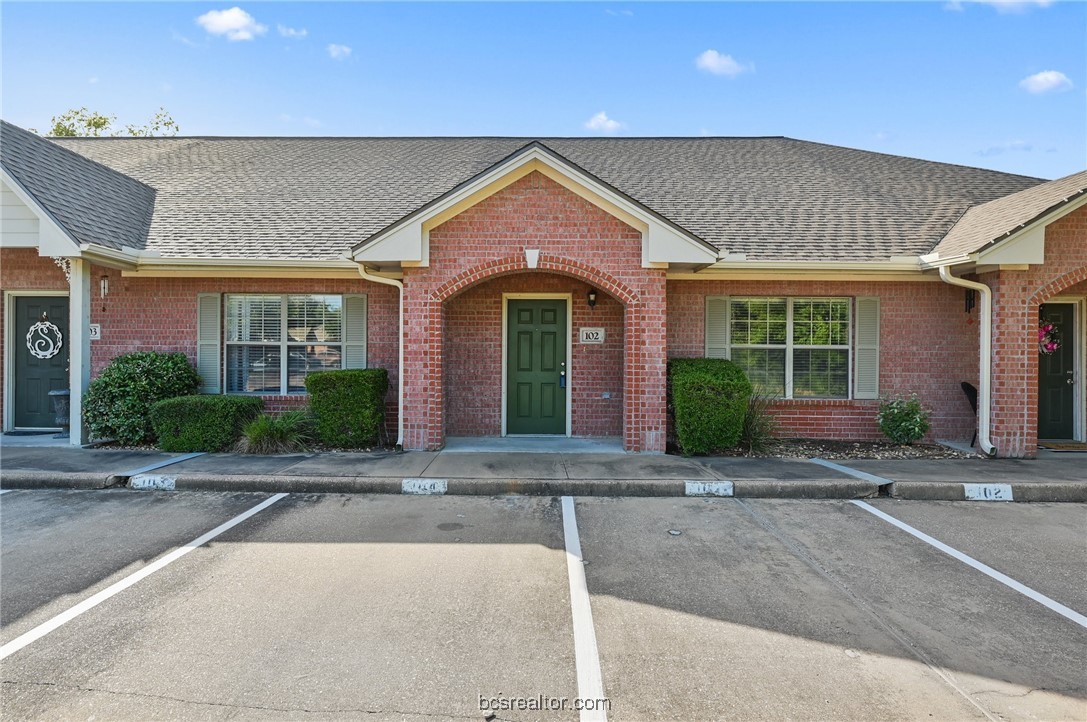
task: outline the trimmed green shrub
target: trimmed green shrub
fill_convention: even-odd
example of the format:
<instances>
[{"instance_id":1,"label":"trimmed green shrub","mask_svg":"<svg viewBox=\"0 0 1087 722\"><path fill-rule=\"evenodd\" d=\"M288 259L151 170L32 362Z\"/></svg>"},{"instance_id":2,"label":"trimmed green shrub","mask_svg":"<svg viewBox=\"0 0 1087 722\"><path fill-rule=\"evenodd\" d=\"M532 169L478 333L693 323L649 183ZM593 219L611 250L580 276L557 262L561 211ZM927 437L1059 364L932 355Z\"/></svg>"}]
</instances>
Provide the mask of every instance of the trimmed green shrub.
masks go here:
<instances>
[{"instance_id":1,"label":"trimmed green shrub","mask_svg":"<svg viewBox=\"0 0 1087 722\"><path fill-rule=\"evenodd\" d=\"M236 446L237 452L252 454L275 454L305 451L308 445L312 441L311 420L305 411L293 410L277 415L261 414L245 425Z\"/></svg>"},{"instance_id":2,"label":"trimmed green shrub","mask_svg":"<svg viewBox=\"0 0 1087 722\"><path fill-rule=\"evenodd\" d=\"M244 425L258 415L263 407L263 400L258 396L226 395L190 395L156 402L151 408L151 418L160 449L171 452L218 452L228 450L236 441Z\"/></svg>"},{"instance_id":3,"label":"trimmed green shrub","mask_svg":"<svg viewBox=\"0 0 1087 722\"><path fill-rule=\"evenodd\" d=\"M924 408L916 394L906 397L894 397L881 400L877 417L881 431L892 441L899 444L911 444L923 438L930 428L930 411Z\"/></svg>"},{"instance_id":4,"label":"trimmed green shrub","mask_svg":"<svg viewBox=\"0 0 1087 722\"><path fill-rule=\"evenodd\" d=\"M314 432L318 440L325 445L341 448L366 448L377 444L384 427L385 409L384 397L388 387L388 375L386 369L367 369L363 370L343 370L315 372L306 376L306 388L310 396L310 407L314 422Z\"/></svg>"},{"instance_id":5,"label":"trimmed green shrub","mask_svg":"<svg viewBox=\"0 0 1087 722\"><path fill-rule=\"evenodd\" d=\"M740 367L725 359L676 359L669 362L669 386L678 444L683 454L703 454L735 447L740 442L749 399L753 390L750 382Z\"/></svg>"},{"instance_id":6,"label":"trimmed green shrub","mask_svg":"<svg viewBox=\"0 0 1087 722\"><path fill-rule=\"evenodd\" d=\"M201 379L183 353L135 352L116 357L90 385L83 399L84 417L94 439L112 438L124 444L135 445L155 441L149 412L152 405L161 400L196 393Z\"/></svg>"},{"instance_id":7,"label":"trimmed green shrub","mask_svg":"<svg viewBox=\"0 0 1087 722\"><path fill-rule=\"evenodd\" d=\"M755 391L750 398L744 418L740 441L740 445L749 454L761 453L767 450L774 438L778 428L777 418L769 408L777 398L762 392Z\"/></svg>"}]
</instances>

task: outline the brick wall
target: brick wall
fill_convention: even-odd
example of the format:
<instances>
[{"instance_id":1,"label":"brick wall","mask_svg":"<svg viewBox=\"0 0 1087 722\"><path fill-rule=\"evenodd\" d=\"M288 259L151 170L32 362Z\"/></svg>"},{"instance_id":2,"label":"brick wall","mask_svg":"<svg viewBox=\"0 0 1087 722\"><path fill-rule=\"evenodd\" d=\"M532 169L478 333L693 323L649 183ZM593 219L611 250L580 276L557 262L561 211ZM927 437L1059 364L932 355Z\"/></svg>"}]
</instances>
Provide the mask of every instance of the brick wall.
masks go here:
<instances>
[{"instance_id":1,"label":"brick wall","mask_svg":"<svg viewBox=\"0 0 1087 722\"><path fill-rule=\"evenodd\" d=\"M717 295L748 296L875 296L880 298L880 390L882 395L917 393L932 411L932 430L928 439L970 440L975 428L975 417L959 385L963 380L978 385L978 309L966 314L963 289L935 282L721 281L668 281L668 348L670 357L702 357L705 352L705 297ZM780 425L780 435L815 438L875 440L884 439L875 420L878 402L874 400L785 400L773 405Z\"/></svg>"},{"instance_id":2,"label":"brick wall","mask_svg":"<svg viewBox=\"0 0 1087 722\"><path fill-rule=\"evenodd\" d=\"M992 441L1000 456L1031 457L1036 456L1037 438L1038 376L1037 324L1040 305L1055 295L1084 295L1087 291L1087 207L1082 207L1053 223L1045 231L1045 265L1031 267L1025 271L1000 271L983 275L981 280L991 286L994 292Z\"/></svg>"},{"instance_id":3,"label":"brick wall","mask_svg":"<svg viewBox=\"0 0 1087 722\"><path fill-rule=\"evenodd\" d=\"M389 369L391 411L395 411L397 372L397 289L362 280L185 278L143 278L123 277L119 271L95 266L91 271L91 322L101 324L101 340L91 342L93 379L115 357L124 353L144 350L181 351L195 362L197 323L197 293L366 293L368 302L367 351L369 366ZM0 279L4 290L47 288L67 289L67 284L62 273L49 258L38 257L36 250L4 249L0 252ZM267 409L279 411L304 405L305 395L264 396ZM100 295L100 280L103 275L109 279L109 292L104 300Z\"/></svg>"},{"instance_id":4,"label":"brick wall","mask_svg":"<svg viewBox=\"0 0 1087 722\"><path fill-rule=\"evenodd\" d=\"M405 269L406 327L405 360L405 444L410 448L440 448L447 428L446 418L465 401L456 392L447 400L452 359L447 346L457 355L466 351L449 343L445 333L466 322L455 298L480 283L517 274L523 278L510 282L520 291L539 290L555 280L545 281L548 276L563 276L590 285L622 304L623 316L622 393L624 445L634 451L663 451L665 438L665 271L642 269L640 233L539 173L532 173L430 231L430 267ZM587 428L605 428L612 422L590 422L594 415L608 415L607 405L586 406L587 398L575 397L571 414ZM525 249L540 249L538 269L529 270L525 260ZM494 292L501 293L504 287L501 280L493 280ZM493 429L494 410L485 428ZM456 419L451 428L460 428Z\"/></svg>"},{"instance_id":5,"label":"brick wall","mask_svg":"<svg viewBox=\"0 0 1087 722\"><path fill-rule=\"evenodd\" d=\"M450 436L496 436L501 434L502 375L502 311L503 293L572 293L573 328L569 329L572 353L568 365L571 400L571 428L575 436L620 436L622 432L623 346L623 305L601 291L595 308L589 308L587 302L588 284L572 278L548 274L520 273L486 281L467 290L446 303L444 384L446 391L446 434ZM585 327L605 327L606 343L601 345L584 345L577 342L578 328ZM601 398L606 392L611 399Z\"/></svg>"}]
</instances>

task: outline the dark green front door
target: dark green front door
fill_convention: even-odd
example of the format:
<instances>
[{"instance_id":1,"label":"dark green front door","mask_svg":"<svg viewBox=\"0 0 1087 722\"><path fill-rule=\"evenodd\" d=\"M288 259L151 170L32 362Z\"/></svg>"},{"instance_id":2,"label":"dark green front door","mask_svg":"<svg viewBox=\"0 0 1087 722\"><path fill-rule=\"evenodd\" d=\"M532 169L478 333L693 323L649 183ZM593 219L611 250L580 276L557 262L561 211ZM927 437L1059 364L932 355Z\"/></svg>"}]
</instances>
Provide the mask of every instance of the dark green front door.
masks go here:
<instances>
[{"instance_id":1,"label":"dark green front door","mask_svg":"<svg viewBox=\"0 0 1087 722\"><path fill-rule=\"evenodd\" d=\"M566 319L567 315L566 300L518 300L510 299L507 312L507 393L506 430L508 434L566 434L566 390L565 386L567 335Z\"/></svg>"},{"instance_id":2,"label":"dark green front door","mask_svg":"<svg viewBox=\"0 0 1087 722\"><path fill-rule=\"evenodd\" d=\"M1042 439L1072 439L1074 435L1074 403L1075 397L1074 374L1075 340L1074 305L1062 303L1042 304L1041 317L1045 322L1054 324L1059 331L1061 344L1059 349L1049 355L1041 354L1039 361L1039 389L1038 436Z\"/></svg>"},{"instance_id":3,"label":"dark green front door","mask_svg":"<svg viewBox=\"0 0 1087 722\"><path fill-rule=\"evenodd\" d=\"M67 363L69 354L68 341L68 299L64 297L41 297L19 296L15 298L14 373L13 386L14 426L24 428L56 428L52 401L48 394L50 390L68 388Z\"/></svg>"}]
</instances>

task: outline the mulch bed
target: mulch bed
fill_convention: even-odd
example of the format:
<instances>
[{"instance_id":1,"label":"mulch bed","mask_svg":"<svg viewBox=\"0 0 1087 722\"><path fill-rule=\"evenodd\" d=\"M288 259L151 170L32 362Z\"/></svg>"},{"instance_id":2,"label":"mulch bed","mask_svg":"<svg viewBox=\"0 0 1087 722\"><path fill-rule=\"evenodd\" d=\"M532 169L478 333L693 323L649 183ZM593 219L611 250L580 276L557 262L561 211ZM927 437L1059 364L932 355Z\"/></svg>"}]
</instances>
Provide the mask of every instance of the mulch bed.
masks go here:
<instances>
[{"instance_id":1,"label":"mulch bed","mask_svg":"<svg viewBox=\"0 0 1087 722\"><path fill-rule=\"evenodd\" d=\"M805 439L778 439L771 442L765 452L749 454L740 449L719 454L725 456L765 458L788 458L857 459L953 459L976 458L977 453L967 453L943 446L926 444L902 445L885 442L859 442Z\"/></svg>"}]
</instances>

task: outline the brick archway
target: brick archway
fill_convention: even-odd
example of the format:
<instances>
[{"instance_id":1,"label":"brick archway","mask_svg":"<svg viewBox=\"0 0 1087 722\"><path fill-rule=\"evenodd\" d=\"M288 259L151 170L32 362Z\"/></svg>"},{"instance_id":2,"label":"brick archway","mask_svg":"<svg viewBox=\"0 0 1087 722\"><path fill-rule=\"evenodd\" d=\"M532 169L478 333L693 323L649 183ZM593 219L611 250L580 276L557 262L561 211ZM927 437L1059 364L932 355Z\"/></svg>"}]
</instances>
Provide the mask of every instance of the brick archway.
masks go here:
<instances>
[{"instance_id":1,"label":"brick archway","mask_svg":"<svg viewBox=\"0 0 1087 722\"><path fill-rule=\"evenodd\" d=\"M1037 291L1030 299L1030 307L1035 308L1046 300L1070 287L1087 280L1087 266L1082 266L1066 273L1059 277L1051 281Z\"/></svg>"},{"instance_id":2,"label":"brick archway","mask_svg":"<svg viewBox=\"0 0 1087 722\"><path fill-rule=\"evenodd\" d=\"M591 266L558 256L541 254L536 269L530 268L524 256L513 256L488 262L460 274L438 288L434 293L434 300L443 303L459 293L474 285L500 276L518 273L535 271L548 272L572 277L590 284L614 297L627 306L638 303L638 297L632 290L610 275Z\"/></svg>"}]
</instances>

